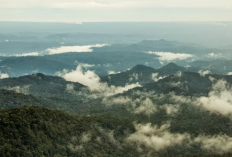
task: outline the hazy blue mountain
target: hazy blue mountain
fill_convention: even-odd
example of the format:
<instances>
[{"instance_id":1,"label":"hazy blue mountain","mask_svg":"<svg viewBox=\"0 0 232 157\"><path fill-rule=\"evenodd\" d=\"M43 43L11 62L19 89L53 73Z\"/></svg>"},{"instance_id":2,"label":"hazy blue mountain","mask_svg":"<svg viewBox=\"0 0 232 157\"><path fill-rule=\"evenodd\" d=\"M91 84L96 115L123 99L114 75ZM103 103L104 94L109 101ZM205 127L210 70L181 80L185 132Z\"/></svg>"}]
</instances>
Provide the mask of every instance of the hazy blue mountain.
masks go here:
<instances>
[{"instance_id":1,"label":"hazy blue mountain","mask_svg":"<svg viewBox=\"0 0 232 157\"><path fill-rule=\"evenodd\" d=\"M98 51L116 51L114 50L129 52L127 51L142 52L152 51L157 52L165 52L180 53L184 53L202 56L206 57L209 53L216 53L220 51L223 52L226 50L221 50L214 48L209 48L194 44L187 43L175 41L161 39L159 40L144 40L140 42L133 44L128 44L123 46L123 45L119 47L118 45L113 45L108 47L96 48L94 48Z\"/></svg>"},{"instance_id":2,"label":"hazy blue mountain","mask_svg":"<svg viewBox=\"0 0 232 157\"><path fill-rule=\"evenodd\" d=\"M226 74L232 72L232 60L222 59L214 59L216 60L208 61L202 61L204 60L197 61L190 63L190 65L198 68L212 71L216 71L222 74Z\"/></svg>"},{"instance_id":3,"label":"hazy blue mountain","mask_svg":"<svg viewBox=\"0 0 232 157\"><path fill-rule=\"evenodd\" d=\"M25 75L29 74L38 73L40 72L45 74L52 75L56 73L57 71L61 71L64 69L73 69L77 66L67 64L57 61L53 60L49 60L38 56L29 56L25 57L16 57L6 58L0 62L0 68L1 68L8 73L8 75L12 77Z\"/></svg>"}]
</instances>

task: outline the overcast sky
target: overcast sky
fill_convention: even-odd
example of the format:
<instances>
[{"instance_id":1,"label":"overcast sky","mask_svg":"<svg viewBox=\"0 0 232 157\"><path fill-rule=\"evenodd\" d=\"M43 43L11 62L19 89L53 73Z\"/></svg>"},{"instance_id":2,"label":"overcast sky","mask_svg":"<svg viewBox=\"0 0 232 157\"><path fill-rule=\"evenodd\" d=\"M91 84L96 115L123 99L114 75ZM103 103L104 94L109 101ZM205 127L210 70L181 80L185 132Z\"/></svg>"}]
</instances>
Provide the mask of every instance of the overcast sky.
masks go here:
<instances>
[{"instance_id":1,"label":"overcast sky","mask_svg":"<svg viewBox=\"0 0 232 157\"><path fill-rule=\"evenodd\" d=\"M112 21L232 21L232 0L0 0L0 21L28 21L51 22L72 22L81 23L79 22Z\"/></svg>"}]
</instances>

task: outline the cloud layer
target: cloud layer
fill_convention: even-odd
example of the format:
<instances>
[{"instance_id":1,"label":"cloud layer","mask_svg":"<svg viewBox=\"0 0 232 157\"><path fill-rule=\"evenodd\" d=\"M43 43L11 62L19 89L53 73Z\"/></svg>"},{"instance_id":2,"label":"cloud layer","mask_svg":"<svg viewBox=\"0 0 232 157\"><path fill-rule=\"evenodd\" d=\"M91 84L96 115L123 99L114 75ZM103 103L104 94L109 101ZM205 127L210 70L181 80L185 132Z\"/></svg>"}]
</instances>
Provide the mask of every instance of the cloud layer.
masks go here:
<instances>
[{"instance_id":1,"label":"cloud layer","mask_svg":"<svg viewBox=\"0 0 232 157\"><path fill-rule=\"evenodd\" d=\"M145 52L149 54L154 54L158 56L159 56L159 60L162 61L167 61L171 62L169 61L180 60L185 60L185 59L193 57L194 56L190 54L180 53L164 52L156 52L148 51L150 52Z\"/></svg>"},{"instance_id":2,"label":"cloud layer","mask_svg":"<svg viewBox=\"0 0 232 157\"><path fill-rule=\"evenodd\" d=\"M86 67L86 64L81 64L77 66L76 70L69 71L65 70L62 71L57 73L58 76L62 76L65 80L69 81L76 82L80 83L86 86L92 91L99 92L105 95L106 96L108 96L116 94L121 93L128 90L136 87L140 87L140 85L139 83L133 84L129 84L123 87L119 86L120 87L112 86L108 86L108 84L106 83L101 82L99 76L92 71L88 70L87 71L83 71L83 67Z\"/></svg>"},{"instance_id":3,"label":"cloud layer","mask_svg":"<svg viewBox=\"0 0 232 157\"><path fill-rule=\"evenodd\" d=\"M225 153L232 152L231 148L232 146L232 138L226 135L220 135L210 136L200 135L194 138L189 134L187 133L182 134L176 133L171 133L169 130L170 124L168 123L163 125L159 127L150 123L144 124L140 124L134 123L134 125L137 131L129 136L127 139L128 142L137 145L137 148L139 152L143 152L145 150L160 151L169 147L180 145L187 145L189 146L195 144L199 144L202 150L207 151L208 151L213 154L221 154Z\"/></svg>"},{"instance_id":4,"label":"cloud layer","mask_svg":"<svg viewBox=\"0 0 232 157\"><path fill-rule=\"evenodd\" d=\"M1 73L1 70L0 73L0 79L9 78L9 75L6 73Z\"/></svg>"},{"instance_id":5,"label":"cloud layer","mask_svg":"<svg viewBox=\"0 0 232 157\"><path fill-rule=\"evenodd\" d=\"M209 97L200 97L195 103L195 104L204 108L209 111L216 113L219 113L223 115L230 116L232 115L232 89L230 85L225 81L223 80L218 80L213 86L211 91L208 96Z\"/></svg>"},{"instance_id":6,"label":"cloud layer","mask_svg":"<svg viewBox=\"0 0 232 157\"><path fill-rule=\"evenodd\" d=\"M92 45L76 46L63 46L56 48L49 48L44 51L46 52L50 55L63 53L72 52L90 52L94 51L90 48L98 47L102 47L107 45L105 44L95 44L97 45Z\"/></svg>"},{"instance_id":7,"label":"cloud layer","mask_svg":"<svg viewBox=\"0 0 232 157\"><path fill-rule=\"evenodd\" d=\"M74 52L78 53L87 52L93 52L93 49L91 48L102 47L106 46L106 44L97 44L95 45L90 45L74 46L63 46L59 47L49 48L43 51L39 52L32 52L20 54L16 54L12 55L0 54L3 56L14 56L18 57L29 56L33 56L50 55L59 54L63 53Z\"/></svg>"}]
</instances>

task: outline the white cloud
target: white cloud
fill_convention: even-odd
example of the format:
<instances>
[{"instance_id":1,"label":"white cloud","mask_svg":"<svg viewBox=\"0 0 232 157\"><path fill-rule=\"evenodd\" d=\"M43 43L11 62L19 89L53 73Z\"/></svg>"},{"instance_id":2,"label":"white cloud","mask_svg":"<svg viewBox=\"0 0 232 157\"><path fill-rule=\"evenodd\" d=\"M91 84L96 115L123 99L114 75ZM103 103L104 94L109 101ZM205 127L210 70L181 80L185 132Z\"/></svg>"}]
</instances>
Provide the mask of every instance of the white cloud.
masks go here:
<instances>
[{"instance_id":1,"label":"white cloud","mask_svg":"<svg viewBox=\"0 0 232 157\"><path fill-rule=\"evenodd\" d=\"M93 67L96 65L92 64L80 63L79 65L84 68L88 68Z\"/></svg>"},{"instance_id":2,"label":"white cloud","mask_svg":"<svg viewBox=\"0 0 232 157\"><path fill-rule=\"evenodd\" d=\"M41 54L37 52L30 52L30 53L16 54L15 56L19 57L26 56L39 56Z\"/></svg>"},{"instance_id":3,"label":"white cloud","mask_svg":"<svg viewBox=\"0 0 232 157\"><path fill-rule=\"evenodd\" d=\"M15 56L19 57L26 56L36 56L48 54L50 55L57 54L72 52L78 52L76 53L87 52L93 52L93 49L91 48L98 47L103 47L107 45L105 44L97 44L95 45L91 45L75 46L63 46L55 48L49 48L43 51L39 52L32 52L20 54L8 55L3 54L2 56ZM82 63L80 63L84 65L82 66L87 68L86 66L90 67L93 65L89 65Z\"/></svg>"},{"instance_id":4,"label":"white cloud","mask_svg":"<svg viewBox=\"0 0 232 157\"><path fill-rule=\"evenodd\" d=\"M129 80L130 82L134 80L137 81L139 78L139 74L134 73L131 75L130 76Z\"/></svg>"},{"instance_id":5,"label":"white cloud","mask_svg":"<svg viewBox=\"0 0 232 157\"><path fill-rule=\"evenodd\" d=\"M168 61L181 60L185 60L185 59L193 57L193 55L189 54L182 53L184 54L179 53L165 52L156 52L148 51L150 52L145 52L149 54L154 54L159 56L159 60L162 62L163 61Z\"/></svg>"},{"instance_id":6,"label":"white cloud","mask_svg":"<svg viewBox=\"0 0 232 157\"><path fill-rule=\"evenodd\" d=\"M25 86L21 86L7 87L3 87L3 88L8 90L12 90L18 93L22 93L26 95L29 94L30 86L31 85L23 85Z\"/></svg>"},{"instance_id":7,"label":"white cloud","mask_svg":"<svg viewBox=\"0 0 232 157\"><path fill-rule=\"evenodd\" d=\"M70 71L72 72L62 71L65 73L61 74L62 76L65 80L74 82L78 82L84 85L89 87L92 90L97 90L101 88L101 85L99 84L100 80L99 76L97 75L92 71L83 72L82 65L78 65L76 69L77 70Z\"/></svg>"},{"instance_id":8,"label":"white cloud","mask_svg":"<svg viewBox=\"0 0 232 157\"><path fill-rule=\"evenodd\" d=\"M161 79L165 78L167 76L162 76L158 77L159 73L152 73L151 78L153 80L156 82Z\"/></svg>"},{"instance_id":9,"label":"white cloud","mask_svg":"<svg viewBox=\"0 0 232 157\"><path fill-rule=\"evenodd\" d=\"M146 99L142 101L139 107L134 110L134 113L137 114L144 113L146 115L150 117L150 115L156 112L157 110L156 106L152 101L151 99L147 98Z\"/></svg>"},{"instance_id":10,"label":"white cloud","mask_svg":"<svg viewBox=\"0 0 232 157\"><path fill-rule=\"evenodd\" d=\"M167 114L170 115L174 115L178 113L179 111L180 106L178 105L168 104L170 105L167 104L163 106L163 109L165 109Z\"/></svg>"},{"instance_id":11,"label":"white cloud","mask_svg":"<svg viewBox=\"0 0 232 157\"><path fill-rule=\"evenodd\" d=\"M204 77L206 75L212 73L208 70L203 71L205 70L203 70L198 71L199 74Z\"/></svg>"},{"instance_id":12,"label":"white cloud","mask_svg":"<svg viewBox=\"0 0 232 157\"><path fill-rule=\"evenodd\" d=\"M136 144L139 152L143 152L144 150L149 151L161 151L166 148L169 147L184 144L189 146L193 144L199 144L202 150L211 152L213 154L221 154L225 153L232 152L231 148L232 146L232 137L230 137L226 135L216 135L212 136L200 135L198 137L192 138L190 134L188 133L181 134L175 133L171 133L169 130L170 124L168 123L163 125L159 127L155 125L153 127L151 123L145 124L140 124L134 123L135 129L136 127L136 132L130 135L127 139L127 141L131 144Z\"/></svg>"},{"instance_id":13,"label":"white cloud","mask_svg":"<svg viewBox=\"0 0 232 157\"><path fill-rule=\"evenodd\" d=\"M212 154L221 154L229 152L232 152L231 147L232 149L232 137L230 137L226 135L218 135L216 136L200 136L194 139L195 144L196 143L200 143L201 144L201 148L204 150L212 152Z\"/></svg>"},{"instance_id":14,"label":"white cloud","mask_svg":"<svg viewBox=\"0 0 232 157\"><path fill-rule=\"evenodd\" d=\"M137 84L130 84L123 87L119 86L120 87L112 86L108 86L108 84L106 83L102 83L100 80L99 76L92 71L89 70L85 72L84 73L83 68L82 64L81 64L77 66L76 70L74 70L69 72L66 70L61 71L63 72L57 72L57 75L62 76L65 80L74 82L78 82L86 86L92 91L100 92L106 96L115 95L113 94L123 93L123 92L136 87L140 87L140 84L136 83Z\"/></svg>"},{"instance_id":15,"label":"white cloud","mask_svg":"<svg viewBox=\"0 0 232 157\"><path fill-rule=\"evenodd\" d=\"M223 114L222 115L232 116L232 91L231 87L227 84L227 82L223 80L219 80L213 85L212 90L209 94L209 96L207 97L200 97L194 104L202 107L211 112Z\"/></svg>"},{"instance_id":16,"label":"white cloud","mask_svg":"<svg viewBox=\"0 0 232 157\"><path fill-rule=\"evenodd\" d=\"M185 139L189 139L190 137L190 135L186 134L173 134L168 131L168 129L170 126L169 124L165 124L160 127L156 126L153 126L149 123L144 125L140 124L135 124L136 132L128 137L128 141L134 143L138 145L138 146L143 145L148 148L150 148L156 151L159 151L168 147L177 145L182 143Z\"/></svg>"},{"instance_id":17,"label":"white cloud","mask_svg":"<svg viewBox=\"0 0 232 157\"><path fill-rule=\"evenodd\" d=\"M222 58L224 55L221 53L214 54L216 53L210 53L209 52L208 57L213 58Z\"/></svg>"},{"instance_id":18,"label":"white cloud","mask_svg":"<svg viewBox=\"0 0 232 157\"><path fill-rule=\"evenodd\" d=\"M63 46L56 48L49 48L45 50L46 53L47 51L49 55L64 53L71 52L90 52L94 51L90 48L97 47L102 47L107 45L105 44L95 44L97 45L92 45L76 46Z\"/></svg>"},{"instance_id":19,"label":"white cloud","mask_svg":"<svg viewBox=\"0 0 232 157\"><path fill-rule=\"evenodd\" d=\"M109 71L108 72L109 76L111 74L116 74L121 72Z\"/></svg>"},{"instance_id":20,"label":"white cloud","mask_svg":"<svg viewBox=\"0 0 232 157\"><path fill-rule=\"evenodd\" d=\"M6 73L1 73L1 70L0 73L0 79L9 78L9 75Z\"/></svg>"}]
</instances>

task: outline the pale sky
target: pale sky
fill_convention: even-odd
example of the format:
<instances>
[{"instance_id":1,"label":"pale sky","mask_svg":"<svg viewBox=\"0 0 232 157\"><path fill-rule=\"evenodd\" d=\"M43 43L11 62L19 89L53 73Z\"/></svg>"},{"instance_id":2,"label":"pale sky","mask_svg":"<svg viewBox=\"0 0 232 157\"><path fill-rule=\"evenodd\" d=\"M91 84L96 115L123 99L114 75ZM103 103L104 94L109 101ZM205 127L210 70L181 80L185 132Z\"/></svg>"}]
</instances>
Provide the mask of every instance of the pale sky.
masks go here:
<instances>
[{"instance_id":1,"label":"pale sky","mask_svg":"<svg viewBox=\"0 0 232 157\"><path fill-rule=\"evenodd\" d=\"M0 0L0 21L26 21L49 22L94 22L129 21L232 21L232 0Z\"/></svg>"}]
</instances>

